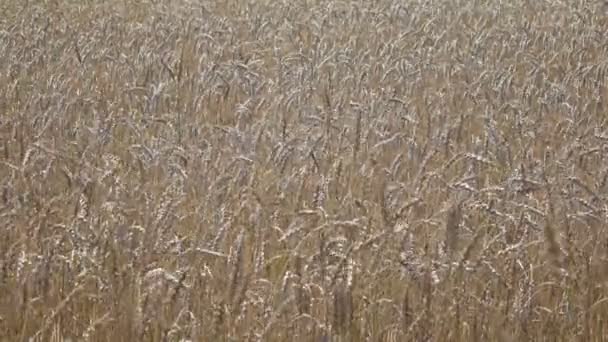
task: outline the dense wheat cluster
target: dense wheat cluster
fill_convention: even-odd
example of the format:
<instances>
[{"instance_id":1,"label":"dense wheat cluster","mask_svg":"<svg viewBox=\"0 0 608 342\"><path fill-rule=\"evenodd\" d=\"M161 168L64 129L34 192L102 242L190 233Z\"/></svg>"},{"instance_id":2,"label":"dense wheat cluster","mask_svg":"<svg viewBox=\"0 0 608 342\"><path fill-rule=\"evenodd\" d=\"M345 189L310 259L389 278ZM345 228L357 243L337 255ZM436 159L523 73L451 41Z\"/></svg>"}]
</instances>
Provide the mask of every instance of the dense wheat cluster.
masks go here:
<instances>
[{"instance_id":1,"label":"dense wheat cluster","mask_svg":"<svg viewBox=\"0 0 608 342\"><path fill-rule=\"evenodd\" d=\"M589 1L418 0L148 1L8 1L0 3L0 336L3 341L596 341L608 340L608 86L608 17L601 3Z\"/></svg>"}]
</instances>

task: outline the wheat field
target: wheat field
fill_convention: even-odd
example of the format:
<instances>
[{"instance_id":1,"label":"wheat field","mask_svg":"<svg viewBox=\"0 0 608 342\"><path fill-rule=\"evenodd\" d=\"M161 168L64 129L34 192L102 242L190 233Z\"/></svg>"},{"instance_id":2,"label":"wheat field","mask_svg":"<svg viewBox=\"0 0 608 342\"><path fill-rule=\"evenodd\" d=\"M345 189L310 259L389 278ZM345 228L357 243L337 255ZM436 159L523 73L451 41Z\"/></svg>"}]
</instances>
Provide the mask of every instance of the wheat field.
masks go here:
<instances>
[{"instance_id":1,"label":"wheat field","mask_svg":"<svg viewBox=\"0 0 608 342\"><path fill-rule=\"evenodd\" d=\"M608 341L608 39L608 9L601 1L399 0L248 0L28 1L4 0L0 6L0 341Z\"/></svg>"}]
</instances>

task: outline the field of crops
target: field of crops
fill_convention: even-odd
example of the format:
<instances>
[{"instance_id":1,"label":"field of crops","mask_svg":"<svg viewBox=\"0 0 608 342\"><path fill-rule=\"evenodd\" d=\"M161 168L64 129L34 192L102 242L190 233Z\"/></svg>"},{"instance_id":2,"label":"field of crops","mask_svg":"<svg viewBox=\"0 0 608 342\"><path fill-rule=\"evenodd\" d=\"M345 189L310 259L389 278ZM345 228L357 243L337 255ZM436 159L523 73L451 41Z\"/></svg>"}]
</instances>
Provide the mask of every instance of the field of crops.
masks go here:
<instances>
[{"instance_id":1,"label":"field of crops","mask_svg":"<svg viewBox=\"0 0 608 342\"><path fill-rule=\"evenodd\" d=\"M0 1L0 341L608 341L608 8L601 1L399 0L174 0L4 1Z\"/></svg>"}]
</instances>

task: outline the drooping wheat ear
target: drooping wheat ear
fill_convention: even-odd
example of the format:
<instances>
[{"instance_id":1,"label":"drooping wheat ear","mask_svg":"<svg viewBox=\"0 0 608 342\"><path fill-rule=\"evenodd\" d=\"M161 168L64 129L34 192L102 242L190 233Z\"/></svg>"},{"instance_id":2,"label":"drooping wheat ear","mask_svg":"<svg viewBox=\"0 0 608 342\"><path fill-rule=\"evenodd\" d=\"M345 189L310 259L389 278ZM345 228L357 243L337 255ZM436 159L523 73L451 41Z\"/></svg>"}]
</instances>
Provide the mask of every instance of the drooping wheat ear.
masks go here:
<instances>
[{"instance_id":1,"label":"drooping wheat ear","mask_svg":"<svg viewBox=\"0 0 608 342\"><path fill-rule=\"evenodd\" d=\"M456 251L458 243L459 234L458 230L462 219L462 202L457 202L459 203L454 203L447 213L446 224L446 239L445 244L446 250L449 256L452 257Z\"/></svg>"}]
</instances>

